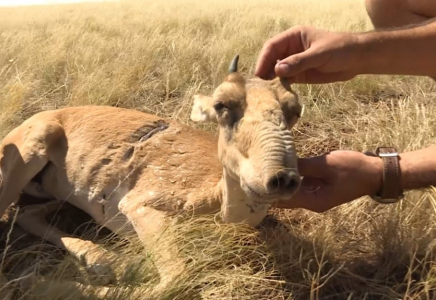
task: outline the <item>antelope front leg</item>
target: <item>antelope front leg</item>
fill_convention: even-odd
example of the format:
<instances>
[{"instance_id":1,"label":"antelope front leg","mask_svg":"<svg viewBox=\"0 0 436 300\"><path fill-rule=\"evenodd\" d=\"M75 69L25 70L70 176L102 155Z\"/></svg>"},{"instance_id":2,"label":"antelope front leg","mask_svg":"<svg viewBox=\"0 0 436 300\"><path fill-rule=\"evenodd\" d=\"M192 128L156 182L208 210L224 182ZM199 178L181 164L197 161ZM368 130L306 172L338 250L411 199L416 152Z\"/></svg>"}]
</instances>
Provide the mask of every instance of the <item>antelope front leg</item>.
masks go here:
<instances>
[{"instance_id":1,"label":"antelope front leg","mask_svg":"<svg viewBox=\"0 0 436 300\"><path fill-rule=\"evenodd\" d=\"M110 261L108 258L108 252L92 242L71 236L64 232L50 225L45 221L45 217L49 214L58 210L62 203L58 201L54 201L46 204L32 205L21 208L17 218L17 224L26 231L32 234L50 242L59 247L66 250L72 255L85 264L87 270L96 277L97 283L104 285L115 281L116 277L110 266Z\"/></svg>"},{"instance_id":2,"label":"antelope front leg","mask_svg":"<svg viewBox=\"0 0 436 300\"><path fill-rule=\"evenodd\" d=\"M98 300L117 299L137 299L149 299L150 294L150 290L146 288L127 286L129 287L117 286L110 287L100 286L93 286L71 281L55 281L43 278L38 278L32 285L27 287L26 292L32 299L46 299L48 295L56 295L56 299L83 299L81 298ZM11 299L7 298L5 299L9 300Z\"/></svg>"},{"instance_id":3,"label":"antelope front leg","mask_svg":"<svg viewBox=\"0 0 436 300\"><path fill-rule=\"evenodd\" d=\"M168 228L171 220L164 212L142 205L138 206L127 203L128 199L123 199L120 204L120 210L128 217L145 248L151 252L153 256L160 275L160 283L156 290L157 291L165 288L185 272L186 266L177 248L175 237L170 234L166 234Z\"/></svg>"},{"instance_id":4,"label":"antelope front leg","mask_svg":"<svg viewBox=\"0 0 436 300\"><path fill-rule=\"evenodd\" d=\"M102 286L95 286L87 285L72 281L60 281L48 280L44 278L38 278L24 289L25 293L31 296L31 298L38 299L43 299L47 298L47 295L56 295L56 299L77 299L83 297L94 299L107 299L107 295L110 290L110 288Z\"/></svg>"}]
</instances>

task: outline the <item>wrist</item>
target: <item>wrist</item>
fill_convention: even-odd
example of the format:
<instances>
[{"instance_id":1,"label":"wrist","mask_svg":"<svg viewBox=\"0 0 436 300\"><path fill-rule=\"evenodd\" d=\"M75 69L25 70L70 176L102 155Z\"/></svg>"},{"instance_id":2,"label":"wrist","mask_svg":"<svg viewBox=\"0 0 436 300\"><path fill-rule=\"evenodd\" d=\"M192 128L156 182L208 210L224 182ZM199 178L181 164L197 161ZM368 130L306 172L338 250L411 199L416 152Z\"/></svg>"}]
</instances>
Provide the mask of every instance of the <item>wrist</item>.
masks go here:
<instances>
[{"instance_id":1,"label":"wrist","mask_svg":"<svg viewBox=\"0 0 436 300\"><path fill-rule=\"evenodd\" d=\"M367 47L366 42L362 40L361 34L351 33L343 33L339 40L340 44L342 44L341 48L346 51L343 52L346 59L346 64L348 68L348 72L356 75L363 74L362 72L365 70L367 62L371 57L367 55L365 48Z\"/></svg>"},{"instance_id":2,"label":"wrist","mask_svg":"<svg viewBox=\"0 0 436 300\"><path fill-rule=\"evenodd\" d=\"M356 58L357 62L356 71L359 74L376 74L389 73L385 65L389 65L389 56L384 55L391 52L386 48L390 47L389 43L385 43L385 37L383 37L383 33L375 32L371 32L369 33L364 33L356 34L355 38Z\"/></svg>"},{"instance_id":3,"label":"wrist","mask_svg":"<svg viewBox=\"0 0 436 300\"><path fill-rule=\"evenodd\" d=\"M371 156L379 158L382 163L382 180L377 178L380 183L381 181L381 187L379 191L372 195L371 194L372 198L378 202L383 203L392 203L396 202L402 198L404 189L402 183L402 175L400 163L400 157L398 151L393 147L378 147L374 152L365 152L365 154ZM380 170L380 165L376 167Z\"/></svg>"},{"instance_id":4,"label":"wrist","mask_svg":"<svg viewBox=\"0 0 436 300\"><path fill-rule=\"evenodd\" d=\"M419 150L407 152L401 154L400 164L402 172L402 186L405 190L425 188L429 186L436 186L436 146L430 146L430 147Z\"/></svg>"}]
</instances>

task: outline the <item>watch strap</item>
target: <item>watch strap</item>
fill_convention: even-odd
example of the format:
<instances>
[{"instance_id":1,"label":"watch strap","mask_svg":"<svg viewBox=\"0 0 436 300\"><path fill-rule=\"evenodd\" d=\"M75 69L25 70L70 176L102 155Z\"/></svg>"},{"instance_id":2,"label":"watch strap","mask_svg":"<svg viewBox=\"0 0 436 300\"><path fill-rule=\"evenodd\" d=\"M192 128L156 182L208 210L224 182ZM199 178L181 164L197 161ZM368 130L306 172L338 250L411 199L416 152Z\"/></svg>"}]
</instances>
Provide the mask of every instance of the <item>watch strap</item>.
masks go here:
<instances>
[{"instance_id":1,"label":"watch strap","mask_svg":"<svg viewBox=\"0 0 436 300\"><path fill-rule=\"evenodd\" d=\"M399 162L399 156L398 152L395 148L391 147L378 147L376 150L376 155L380 157L384 163L383 180L383 184L380 196L383 199L399 199L403 192L401 186L401 172Z\"/></svg>"},{"instance_id":2,"label":"watch strap","mask_svg":"<svg viewBox=\"0 0 436 300\"><path fill-rule=\"evenodd\" d=\"M395 200L400 199L403 195L403 191L401 181L401 171L399 161L399 154L397 150L393 147L378 147L374 153L366 152L367 155L376 156L380 157L383 162L383 181L381 190L375 195L382 200Z\"/></svg>"}]
</instances>

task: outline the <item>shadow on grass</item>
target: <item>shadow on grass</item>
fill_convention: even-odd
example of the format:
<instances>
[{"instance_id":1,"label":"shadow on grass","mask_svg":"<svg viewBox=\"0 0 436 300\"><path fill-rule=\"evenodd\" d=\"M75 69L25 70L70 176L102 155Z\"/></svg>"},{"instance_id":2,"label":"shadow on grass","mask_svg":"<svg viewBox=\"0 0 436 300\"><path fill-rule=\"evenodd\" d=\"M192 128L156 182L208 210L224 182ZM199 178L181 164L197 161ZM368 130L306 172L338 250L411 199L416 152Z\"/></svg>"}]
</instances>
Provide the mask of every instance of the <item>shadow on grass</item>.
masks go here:
<instances>
[{"instance_id":1,"label":"shadow on grass","mask_svg":"<svg viewBox=\"0 0 436 300\"><path fill-rule=\"evenodd\" d=\"M272 254L274 265L284 282L283 289L289 292L290 299L436 299L435 285L436 275L436 246L424 247L425 243L411 248L408 238L403 237L400 229L397 236L393 236L389 230L393 227L400 228L399 222L395 223L395 219L375 222L375 227L365 239L355 240L351 238L347 241L347 235L341 236L343 230L339 227L336 232L330 232L328 238L319 233L304 234L304 224L310 221L300 217L301 211L285 212L288 220L284 222L272 215L268 216L259 229L262 237ZM294 218L295 224L288 222Z\"/></svg>"},{"instance_id":2,"label":"shadow on grass","mask_svg":"<svg viewBox=\"0 0 436 300\"><path fill-rule=\"evenodd\" d=\"M411 295L423 299L435 299L434 282L436 275L435 251L417 244L414 250L402 238L400 233L396 236L389 235L388 229L399 225L387 220L383 223L377 222L370 234L361 240L356 239L339 226L325 237L322 232L310 232L310 223L319 221L321 217L311 219L309 214L296 210L284 212L273 210L257 229L242 229L247 231L240 233L238 228L224 232L214 233L220 226L205 219L190 228L181 230L186 253L196 255L188 261L191 271L188 277L183 278L164 293L155 298L143 296L137 299L272 299L403 299ZM43 275L60 266L65 257L65 252L42 240L26 233L17 225L11 230L11 220L5 223L0 223L0 251L4 251L9 236L8 247L3 266L3 271L10 281L31 272ZM66 203L65 208L50 218L56 227L72 234L105 244L109 241L120 243L107 229L98 227L87 214ZM68 273L80 274L80 270L73 270L75 264L68 264ZM110 299L120 299L126 296L125 292L120 296L113 295ZM35 203L36 199L27 199L30 203ZM19 205L25 205L27 201L21 201ZM228 244L222 239L229 239ZM41 259L44 263L38 264Z\"/></svg>"}]
</instances>

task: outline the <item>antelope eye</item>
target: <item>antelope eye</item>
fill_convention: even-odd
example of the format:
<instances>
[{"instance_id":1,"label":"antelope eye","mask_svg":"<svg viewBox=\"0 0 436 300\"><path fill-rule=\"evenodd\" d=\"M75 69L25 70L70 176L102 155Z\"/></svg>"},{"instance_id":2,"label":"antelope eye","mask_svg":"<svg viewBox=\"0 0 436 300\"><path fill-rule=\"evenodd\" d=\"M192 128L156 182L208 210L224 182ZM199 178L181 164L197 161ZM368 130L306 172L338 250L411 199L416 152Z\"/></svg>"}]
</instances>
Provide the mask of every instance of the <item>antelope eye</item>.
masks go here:
<instances>
[{"instance_id":1,"label":"antelope eye","mask_svg":"<svg viewBox=\"0 0 436 300\"><path fill-rule=\"evenodd\" d=\"M217 111L219 111L227 107L221 102L216 102L214 105L214 109Z\"/></svg>"}]
</instances>

